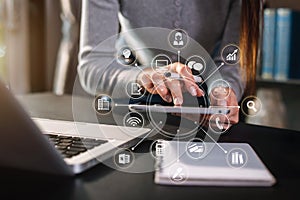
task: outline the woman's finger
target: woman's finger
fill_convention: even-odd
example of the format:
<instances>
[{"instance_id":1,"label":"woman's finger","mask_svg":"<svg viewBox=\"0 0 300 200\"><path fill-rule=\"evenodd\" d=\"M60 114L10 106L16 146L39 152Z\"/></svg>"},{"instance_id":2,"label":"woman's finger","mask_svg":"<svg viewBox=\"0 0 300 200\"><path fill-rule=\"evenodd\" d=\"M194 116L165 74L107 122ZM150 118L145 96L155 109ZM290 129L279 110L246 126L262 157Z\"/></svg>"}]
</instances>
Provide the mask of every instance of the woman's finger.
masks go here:
<instances>
[{"instance_id":1,"label":"woman's finger","mask_svg":"<svg viewBox=\"0 0 300 200\"><path fill-rule=\"evenodd\" d=\"M149 74L142 72L143 73L140 77L139 79L139 83L150 93L152 94L156 94L156 91L153 83L150 76L149 75Z\"/></svg>"},{"instance_id":2,"label":"woman's finger","mask_svg":"<svg viewBox=\"0 0 300 200\"><path fill-rule=\"evenodd\" d=\"M229 88L219 87L217 87L212 90L212 94L210 95L211 99L211 104L215 106L221 106L228 107L230 111L227 116L230 122L230 124L234 124L238 123L239 119L239 110L238 103L236 97L236 96L233 90Z\"/></svg>"},{"instance_id":3,"label":"woman's finger","mask_svg":"<svg viewBox=\"0 0 300 200\"><path fill-rule=\"evenodd\" d=\"M167 102L172 102L172 98L164 82L165 82L164 76L162 74L158 73L153 73L151 79L152 77L152 82L156 91L156 93L158 93L163 99L164 100Z\"/></svg>"},{"instance_id":4,"label":"woman's finger","mask_svg":"<svg viewBox=\"0 0 300 200\"><path fill-rule=\"evenodd\" d=\"M194 77L191 70L186 66L178 62L173 64L170 67L171 70L176 72L177 73L181 76L183 81L185 85L186 90L193 96L204 96L204 92L199 88L195 82Z\"/></svg>"},{"instance_id":5,"label":"woman's finger","mask_svg":"<svg viewBox=\"0 0 300 200\"><path fill-rule=\"evenodd\" d=\"M177 106L181 106L183 103L183 98L181 86L180 81L176 80L174 80L170 79L166 81L166 84L169 89L169 90L171 93L174 105Z\"/></svg>"}]
</instances>

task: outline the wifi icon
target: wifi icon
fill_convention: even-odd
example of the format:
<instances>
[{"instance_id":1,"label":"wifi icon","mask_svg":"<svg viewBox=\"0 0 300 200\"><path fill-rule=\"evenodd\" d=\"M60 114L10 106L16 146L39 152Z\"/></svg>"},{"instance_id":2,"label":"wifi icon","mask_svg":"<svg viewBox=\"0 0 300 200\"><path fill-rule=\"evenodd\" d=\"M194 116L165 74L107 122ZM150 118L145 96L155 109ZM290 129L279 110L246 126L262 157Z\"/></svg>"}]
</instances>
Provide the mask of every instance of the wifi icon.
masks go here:
<instances>
[{"instance_id":1,"label":"wifi icon","mask_svg":"<svg viewBox=\"0 0 300 200\"><path fill-rule=\"evenodd\" d=\"M130 112L126 114L123 119L123 124L124 126L130 128L126 130L129 132L131 132L133 133L140 130L140 128L143 128L144 124L144 119L142 115L140 113L136 112Z\"/></svg>"},{"instance_id":2,"label":"wifi icon","mask_svg":"<svg viewBox=\"0 0 300 200\"><path fill-rule=\"evenodd\" d=\"M141 124L142 124L142 120L140 118L136 117L129 117L126 121L129 126L135 127Z\"/></svg>"}]
</instances>

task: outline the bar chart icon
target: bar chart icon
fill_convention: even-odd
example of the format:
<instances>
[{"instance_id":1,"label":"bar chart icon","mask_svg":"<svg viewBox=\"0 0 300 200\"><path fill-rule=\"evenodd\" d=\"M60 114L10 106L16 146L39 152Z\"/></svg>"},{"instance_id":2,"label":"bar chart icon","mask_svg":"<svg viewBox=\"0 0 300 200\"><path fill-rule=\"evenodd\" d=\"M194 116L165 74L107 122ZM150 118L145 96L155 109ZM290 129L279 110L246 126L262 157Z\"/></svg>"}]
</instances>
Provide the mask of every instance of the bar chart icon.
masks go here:
<instances>
[{"instance_id":1,"label":"bar chart icon","mask_svg":"<svg viewBox=\"0 0 300 200\"><path fill-rule=\"evenodd\" d=\"M241 52L239 47L238 46L233 44L228 44L230 45L225 46L222 51L221 55L224 62L229 65L233 65L237 64L240 60L240 55L241 57L240 52Z\"/></svg>"},{"instance_id":2,"label":"bar chart icon","mask_svg":"<svg viewBox=\"0 0 300 200\"><path fill-rule=\"evenodd\" d=\"M238 49L236 49L231 53L229 53L226 57L226 61L237 61L237 57Z\"/></svg>"}]
</instances>

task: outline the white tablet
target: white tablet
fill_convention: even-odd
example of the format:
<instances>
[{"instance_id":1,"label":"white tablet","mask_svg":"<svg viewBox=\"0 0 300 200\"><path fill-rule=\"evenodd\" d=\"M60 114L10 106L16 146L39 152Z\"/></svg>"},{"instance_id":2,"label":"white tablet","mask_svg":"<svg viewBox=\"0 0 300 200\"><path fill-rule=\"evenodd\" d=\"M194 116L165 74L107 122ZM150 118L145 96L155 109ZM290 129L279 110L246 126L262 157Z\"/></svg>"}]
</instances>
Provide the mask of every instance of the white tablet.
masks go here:
<instances>
[{"instance_id":1,"label":"white tablet","mask_svg":"<svg viewBox=\"0 0 300 200\"><path fill-rule=\"evenodd\" d=\"M229 109L228 107L190 107L172 106L152 105L146 105L132 104L128 106L131 111L146 112L150 112L169 113L176 113L195 114L228 114L230 110Z\"/></svg>"}]
</instances>

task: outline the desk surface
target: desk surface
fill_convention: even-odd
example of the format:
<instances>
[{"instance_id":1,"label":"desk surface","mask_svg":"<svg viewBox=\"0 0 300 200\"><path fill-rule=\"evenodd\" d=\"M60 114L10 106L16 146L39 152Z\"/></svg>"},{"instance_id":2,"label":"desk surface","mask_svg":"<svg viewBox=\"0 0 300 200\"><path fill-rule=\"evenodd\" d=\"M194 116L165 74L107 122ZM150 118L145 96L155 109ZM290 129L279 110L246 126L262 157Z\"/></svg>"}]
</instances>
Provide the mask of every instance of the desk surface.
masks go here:
<instances>
[{"instance_id":1,"label":"desk surface","mask_svg":"<svg viewBox=\"0 0 300 200\"><path fill-rule=\"evenodd\" d=\"M104 165L100 164L88 171L76 177L72 178L56 177L40 174L10 169L0 169L0 180L1 184L0 195L1 199L62 199L66 200L71 199L123 199L192 199L196 198L207 199L262 199L299 199L298 185L300 178L300 150L299 146L300 136L299 132L249 125L240 122L221 138L221 142L246 142L251 145L276 178L278 182L274 187L268 188L256 188L192 187L164 186L153 184L153 173L135 174L124 173L111 169ZM41 99L46 98L56 102L61 105L70 102L70 97L56 97L49 95L36 95L19 98L30 111L33 116L42 116L48 117L44 107L35 106ZM61 113L61 119L67 119L64 117L71 117L70 113L66 113L71 109L66 106L63 110L59 109ZM140 146L140 150L149 149L150 141L144 143ZM54 112L56 116L60 112ZM38 109L40 109L40 115Z\"/></svg>"}]
</instances>

